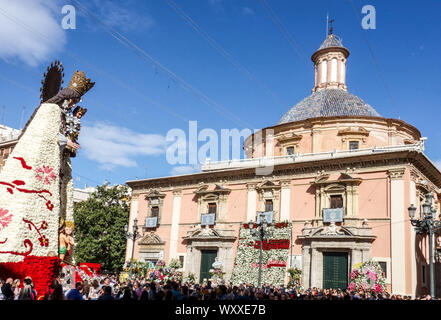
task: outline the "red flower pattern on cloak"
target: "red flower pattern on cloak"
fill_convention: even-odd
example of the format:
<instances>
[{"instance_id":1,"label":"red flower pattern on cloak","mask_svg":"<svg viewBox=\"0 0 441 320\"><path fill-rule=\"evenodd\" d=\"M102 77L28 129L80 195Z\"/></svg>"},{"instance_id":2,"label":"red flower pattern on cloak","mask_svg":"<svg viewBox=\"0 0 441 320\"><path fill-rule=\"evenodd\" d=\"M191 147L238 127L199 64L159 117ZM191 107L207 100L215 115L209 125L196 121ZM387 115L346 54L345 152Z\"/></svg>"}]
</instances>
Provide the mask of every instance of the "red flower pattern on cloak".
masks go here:
<instances>
[{"instance_id":1,"label":"red flower pattern on cloak","mask_svg":"<svg viewBox=\"0 0 441 320\"><path fill-rule=\"evenodd\" d=\"M10 212L6 209L4 209L0 208L0 226L1 224L0 230L6 228L9 224L10 223L12 218L12 214L8 215L6 215Z\"/></svg>"},{"instance_id":2,"label":"red flower pattern on cloak","mask_svg":"<svg viewBox=\"0 0 441 320\"><path fill-rule=\"evenodd\" d=\"M56 180L56 176L53 170L54 169L49 166L42 165L44 166L40 167L37 167L35 171L36 171L36 176L35 176L38 181L43 181L44 184L48 184L49 185L54 181Z\"/></svg>"}]
</instances>

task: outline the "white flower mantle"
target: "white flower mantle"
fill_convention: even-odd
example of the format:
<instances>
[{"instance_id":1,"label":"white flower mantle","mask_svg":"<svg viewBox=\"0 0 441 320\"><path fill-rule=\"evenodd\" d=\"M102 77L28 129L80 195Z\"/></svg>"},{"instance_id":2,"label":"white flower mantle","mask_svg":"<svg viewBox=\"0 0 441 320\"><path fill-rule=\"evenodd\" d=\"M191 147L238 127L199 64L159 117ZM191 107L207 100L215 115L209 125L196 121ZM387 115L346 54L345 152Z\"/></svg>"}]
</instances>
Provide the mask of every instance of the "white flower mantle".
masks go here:
<instances>
[{"instance_id":1,"label":"white flower mantle","mask_svg":"<svg viewBox=\"0 0 441 320\"><path fill-rule=\"evenodd\" d=\"M41 105L21 138L8 158L5 165L0 173L0 208L4 214L0 218L0 262L14 262L23 261L25 255L44 256L56 254L58 250L58 228L60 212L60 171L61 155L58 143L58 137L61 121L61 112L58 105L45 103Z\"/></svg>"}]
</instances>

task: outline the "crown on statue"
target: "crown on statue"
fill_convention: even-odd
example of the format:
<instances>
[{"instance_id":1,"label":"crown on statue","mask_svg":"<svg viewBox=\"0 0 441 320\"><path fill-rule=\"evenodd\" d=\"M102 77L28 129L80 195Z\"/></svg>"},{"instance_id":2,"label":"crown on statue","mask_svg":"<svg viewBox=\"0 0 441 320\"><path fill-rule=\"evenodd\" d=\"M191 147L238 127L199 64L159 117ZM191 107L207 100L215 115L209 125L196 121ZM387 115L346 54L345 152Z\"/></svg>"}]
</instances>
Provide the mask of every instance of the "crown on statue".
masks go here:
<instances>
[{"instance_id":1,"label":"crown on statue","mask_svg":"<svg viewBox=\"0 0 441 320\"><path fill-rule=\"evenodd\" d=\"M73 75L67 87L79 93L82 96L86 93L94 86L95 82L90 82L90 78L86 78L85 72L76 70Z\"/></svg>"},{"instance_id":2,"label":"crown on statue","mask_svg":"<svg viewBox=\"0 0 441 320\"><path fill-rule=\"evenodd\" d=\"M65 221L65 227L71 228L73 231L74 227L74 222L72 221Z\"/></svg>"}]
</instances>

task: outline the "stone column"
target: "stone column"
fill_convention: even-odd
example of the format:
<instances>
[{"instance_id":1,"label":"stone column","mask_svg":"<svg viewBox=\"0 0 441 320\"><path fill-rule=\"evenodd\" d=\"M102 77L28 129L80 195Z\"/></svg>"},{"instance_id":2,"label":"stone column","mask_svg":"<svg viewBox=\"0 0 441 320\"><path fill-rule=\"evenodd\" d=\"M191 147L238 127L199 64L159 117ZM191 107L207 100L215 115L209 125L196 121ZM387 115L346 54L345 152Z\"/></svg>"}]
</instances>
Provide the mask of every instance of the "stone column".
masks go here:
<instances>
[{"instance_id":1,"label":"stone column","mask_svg":"<svg viewBox=\"0 0 441 320\"><path fill-rule=\"evenodd\" d=\"M255 221L256 213L257 194L256 189L256 184L254 183L250 183L246 185L248 189L247 210L247 221L245 222L251 221Z\"/></svg>"},{"instance_id":2,"label":"stone column","mask_svg":"<svg viewBox=\"0 0 441 320\"><path fill-rule=\"evenodd\" d=\"M133 229L134 219L137 218L138 214L138 203L139 195L137 194L132 195L130 210L129 219L128 229L130 233ZM131 238L127 240L126 251L126 256L125 261L130 261L131 257L132 248L134 244ZM134 254L135 258L137 256L136 251Z\"/></svg>"},{"instance_id":3,"label":"stone column","mask_svg":"<svg viewBox=\"0 0 441 320\"><path fill-rule=\"evenodd\" d=\"M363 259L362 255L362 251L356 248L355 248L351 250L351 257L350 262L351 264L349 269L352 270L353 265L358 264L356 263L364 262Z\"/></svg>"},{"instance_id":4,"label":"stone column","mask_svg":"<svg viewBox=\"0 0 441 320\"><path fill-rule=\"evenodd\" d=\"M319 268L318 263L318 258L319 252L316 248L312 247L311 250L311 261L310 266L311 264L310 279L310 287L316 287L320 288L320 284L318 282L318 274L319 272L323 272L323 268L317 269Z\"/></svg>"},{"instance_id":5,"label":"stone column","mask_svg":"<svg viewBox=\"0 0 441 320\"><path fill-rule=\"evenodd\" d=\"M304 245L302 249L302 278L303 282L302 284L304 288L308 288L311 287L311 277L310 273L311 267L311 261L310 246L308 246Z\"/></svg>"},{"instance_id":6,"label":"stone column","mask_svg":"<svg viewBox=\"0 0 441 320\"><path fill-rule=\"evenodd\" d=\"M392 294L405 294L406 283L405 272L405 246L404 225L405 215L404 197L405 193L404 186L404 178L405 168L389 169L390 185L390 202L391 218L390 222L391 238L391 274Z\"/></svg>"},{"instance_id":7,"label":"stone column","mask_svg":"<svg viewBox=\"0 0 441 320\"><path fill-rule=\"evenodd\" d=\"M412 290L411 295L414 297L417 291L417 274L416 255L415 240L416 234L413 226L409 223L410 230L411 228L410 235L410 244L411 266L410 264L412 281L411 286ZM415 171L411 171L411 178L409 187L410 199L410 203L417 207L418 205L416 195L416 183L417 175Z\"/></svg>"},{"instance_id":8,"label":"stone column","mask_svg":"<svg viewBox=\"0 0 441 320\"><path fill-rule=\"evenodd\" d=\"M352 217L354 216L353 211L353 198L352 185L348 185L346 189L346 214L348 217Z\"/></svg>"},{"instance_id":9,"label":"stone column","mask_svg":"<svg viewBox=\"0 0 441 320\"><path fill-rule=\"evenodd\" d=\"M170 234L169 259L169 261L174 258L177 258L177 248L179 232L179 224L181 207L182 191L180 190L174 190L173 193L174 198L173 198L172 221L171 229Z\"/></svg>"},{"instance_id":10,"label":"stone column","mask_svg":"<svg viewBox=\"0 0 441 320\"><path fill-rule=\"evenodd\" d=\"M280 221L288 220L289 221L291 220L290 213L290 204L291 190L290 188L291 184L291 180L283 180L280 182L281 186L281 198L280 217Z\"/></svg>"}]
</instances>

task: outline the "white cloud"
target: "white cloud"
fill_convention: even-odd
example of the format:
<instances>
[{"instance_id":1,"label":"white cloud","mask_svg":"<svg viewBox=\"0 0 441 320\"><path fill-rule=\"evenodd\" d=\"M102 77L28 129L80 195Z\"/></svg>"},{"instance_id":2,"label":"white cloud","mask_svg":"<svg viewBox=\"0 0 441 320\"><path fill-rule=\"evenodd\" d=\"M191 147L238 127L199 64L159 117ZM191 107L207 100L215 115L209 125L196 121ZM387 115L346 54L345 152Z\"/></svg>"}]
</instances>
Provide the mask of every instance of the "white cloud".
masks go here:
<instances>
[{"instance_id":1,"label":"white cloud","mask_svg":"<svg viewBox=\"0 0 441 320\"><path fill-rule=\"evenodd\" d=\"M61 6L56 4L56 0L22 0L18 1L4 0L0 0L0 57L6 61L13 61L17 59L22 61L29 65L34 66L49 59L51 55L62 50L66 42L66 36L64 31L61 26Z\"/></svg>"},{"instance_id":2,"label":"white cloud","mask_svg":"<svg viewBox=\"0 0 441 320\"><path fill-rule=\"evenodd\" d=\"M243 7L242 12L243 15L255 15L254 9L253 11L251 8L247 7Z\"/></svg>"},{"instance_id":3,"label":"white cloud","mask_svg":"<svg viewBox=\"0 0 441 320\"><path fill-rule=\"evenodd\" d=\"M175 166L170 172L171 175L180 175L193 173L201 171L200 170L200 166L198 165L193 165L195 166L189 165L187 166Z\"/></svg>"},{"instance_id":4,"label":"white cloud","mask_svg":"<svg viewBox=\"0 0 441 320\"><path fill-rule=\"evenodd\" d=\"M167 144L164 136L157 134L144 134L135 132L127 128L113 125L101 122L98 122L91 126L82 126L79 141L82 148L80 151L88 158L101 164L101 169L112 170L119 166L126 167L136 167L138 163L133 159L138 156L155 156L165 153Z\"/></svg>"},{"instance_id":5,"label":"white cloud","mask_svg":"<svg viewBox=\"0 0 441 320\"><path fill-rule=\"evenodd\" d=\"M140 13L132 8L139 7L139 3L132 0L120 0L116 1L112 0L93 0L93 8L89 8L101 18L105 23L121 31L128 31L140 29L149 29L155 22L152 16L145 12Z\"/></svg>"}]
</instances>

